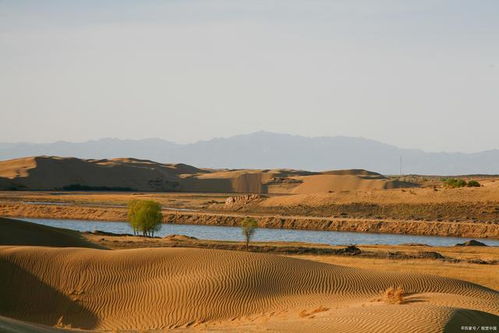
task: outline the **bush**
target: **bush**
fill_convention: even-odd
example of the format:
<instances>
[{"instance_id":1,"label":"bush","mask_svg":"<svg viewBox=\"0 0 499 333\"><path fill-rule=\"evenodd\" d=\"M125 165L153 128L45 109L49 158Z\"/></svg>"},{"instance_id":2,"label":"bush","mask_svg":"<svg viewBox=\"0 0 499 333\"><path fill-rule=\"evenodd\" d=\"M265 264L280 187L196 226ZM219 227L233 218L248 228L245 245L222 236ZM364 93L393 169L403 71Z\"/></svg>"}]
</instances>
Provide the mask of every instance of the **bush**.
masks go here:
<instances>
[{"instance_id":1,"label":"bush","mask_svg":"<svg viewBox=\"0 0 499 333\"><path fill-rule=\"evenodd\" d=\"M399 286L400 287L394 288L396 287L391 287L385 290L384 295L384 300L386 303L393 304L399 304L403 303L405 294L405 292L403 288Z\"/></svg>"},{"instance_id":2,"label":"bush","mask_svg":"<svg viewBox=\"0 0 499 333\"><path fill-rule=\"evenodd\" d=\"M93 186L77 184L70 184L72 185L67 185L62 187L62 190L67 191L133 191L135 190L129 187L120 187L98 186Z\"/></svg>"},{"instance_id":3,"label":"bush","mask_svg":"<svg viewBox=\"0 0 499 333\"><path fill-rule=\"evenodd\" d=\"M448 179L444 179L444 185L451 188L458 188L467 186L467 184L465 180L461 179L451 178L446 178Z\"/></svg>"},{"instance_id":4,"label":"bush","mask_svg":"<svg viewBox=\"0 0 499 333\"><path fill-rule=\"evenodd\" d=\"M474 180L470 180L467 184L468 187L480 187L481 185L478 181Z\"/></svg>"},{"instance_id":5,"label":"bush","mask_svg":"<svg viewBox=\"0 0 499 333\"><path fill-rule=\"evenodd\" d=\"M133 230L136 235L141 233L144 236L149 236L154 237L154 232L159 231L161 227L163 217L161 211L161 205L155 201L147 200L134 200L129 202L128 207L128 220Z\"/></svg>"},{"instance_id":6,"label":"bush","mask_svg":"<svg viewBox=\"0 0 499 333\"><path fill-rule=\"evenodd\" d=\"M246 217L241 223L242 232L245 237L246 241L246 249L249 249L249 243L252 237L258 226L257 222L254 218L248 217Z\"/></svg>"}]
</instances>

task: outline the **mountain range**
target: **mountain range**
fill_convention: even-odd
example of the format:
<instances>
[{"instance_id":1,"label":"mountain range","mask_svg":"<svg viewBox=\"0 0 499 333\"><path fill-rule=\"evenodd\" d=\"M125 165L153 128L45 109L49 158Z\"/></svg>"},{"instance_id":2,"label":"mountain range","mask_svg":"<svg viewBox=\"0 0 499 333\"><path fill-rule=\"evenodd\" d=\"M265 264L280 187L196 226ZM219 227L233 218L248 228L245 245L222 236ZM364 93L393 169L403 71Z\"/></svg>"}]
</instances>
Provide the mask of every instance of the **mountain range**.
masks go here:
<instances>
[{"instance_id":1,"label":"mountain range","mask_svg":"<svg viewBox=\"0 0 499 333\"><path fill-rule=\"evenodd\" d=\"M361 138L339 136L331 137L309 137L260 131L254 133L185 144L176 143L160 139L127 140L108 138L77 143L60 141L52 143L0 143L0 156L2 160L28 156L50 155L97 159L123 157L146 159L168 163L184 163L207 168L253 168L257 169L288 168L318 171L338 169L367 169L386 174L417 174L440 175L479 174L499 174L499 149L473 153L458 153L430 152L414 149L405 149L373 140Z\"/></svg>"}]
</instances>

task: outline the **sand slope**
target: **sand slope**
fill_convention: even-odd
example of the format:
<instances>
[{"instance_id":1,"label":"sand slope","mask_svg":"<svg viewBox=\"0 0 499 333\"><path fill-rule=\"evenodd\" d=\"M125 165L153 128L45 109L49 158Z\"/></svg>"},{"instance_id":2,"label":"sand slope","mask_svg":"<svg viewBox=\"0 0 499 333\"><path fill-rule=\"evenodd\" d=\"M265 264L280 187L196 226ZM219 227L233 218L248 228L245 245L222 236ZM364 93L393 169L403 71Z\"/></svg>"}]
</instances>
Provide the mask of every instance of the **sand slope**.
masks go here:
<instances>
[{"instance_id":1,"label":"sand slope","mask_svg":"<svg viewBox=\"0 0 499 333\"><path fill-rule=\"evenodd\" d=\"M43 246L68 247L102 248L101 246L92 243L86 240L79 232L61 228L56 228L28 222L24 221L4 218L0 218L0 245L26 245Z\"/></svg>"},{"instance_id":2,"label":"sand slope","mask_svg":"<svg viewBox=\"0 0 499 333\"><path fill-rule=\"evenodd\" d=\"M499 293L468 282L426 275L378 272L344 267L273 255L202 249L164 248L105 251L94 249L35 247L5 247L0 247L0 315L20 320L49 325L59 324L88 329L141 329L187 327L199 325L220 325L228 329L233 325L259 330L266 328L279 331L329 331L334 328L343 331L400 332L408 326L411 332L441 332L446 328L468 322L486 324L497 323L499 310ZM372 301L385 288L402 285L410 295L407 304L393 305ZM313 315L303 315L321 306L329 309ZM413 326L422 328L413 331Z\"/></svg>"}]
</instances>

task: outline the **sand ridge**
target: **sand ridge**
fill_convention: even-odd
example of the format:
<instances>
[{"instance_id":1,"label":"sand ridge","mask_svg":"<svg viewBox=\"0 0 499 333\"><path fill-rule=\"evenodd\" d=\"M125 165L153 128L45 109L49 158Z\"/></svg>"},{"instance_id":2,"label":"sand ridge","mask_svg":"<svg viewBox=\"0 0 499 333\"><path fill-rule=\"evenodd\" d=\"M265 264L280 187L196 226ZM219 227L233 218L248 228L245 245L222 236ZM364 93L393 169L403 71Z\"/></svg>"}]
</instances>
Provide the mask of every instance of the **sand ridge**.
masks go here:
<instances>
[{"instance_id":1,"label":"sand ridge","mask_svg":"<svg viewBox=\"0 0 499 333\"><path fill-rule=\"evenodd\" d=\"M268 314L270 320L256 326L274 325L277 330L287 330L286 322L296 317L298 327L336 327L343 322L326 319L337 317L350 326L374 325L381 332L397 332L381 322L384 317L389 323L395 311L401 311L418 320L425 320L427 313L418 314L416 306L423 306L441 320L432 326L439 328L452 324L451 319L472 317L484 323L499 319L499 292L468 282L441 277L417 274L377 272L273 255L217 250L174 248L119 250L105 250L74 248L28 247L14 247L2 246L0 250L0 270L7 273L0 275L0 297L5 300L0 307L0 314L8 317L52 326L59 321L74 328L95 329L159 329L185 327L228 321L240 321L239 325L257 325L244 319ZM401 285L414 301L406 304L390 306L372 301L385 288ZM299 313L306 309L313 309L320 306L330 309L312 320L299 319ZM270 314L285 311L289 317L284 322ZM381 319L379 323L367 320L369 314ZM465 315L455 317L455 309L461 309ZM452 313L444 317L440 313Z\"/></svg>"}]
</instances>

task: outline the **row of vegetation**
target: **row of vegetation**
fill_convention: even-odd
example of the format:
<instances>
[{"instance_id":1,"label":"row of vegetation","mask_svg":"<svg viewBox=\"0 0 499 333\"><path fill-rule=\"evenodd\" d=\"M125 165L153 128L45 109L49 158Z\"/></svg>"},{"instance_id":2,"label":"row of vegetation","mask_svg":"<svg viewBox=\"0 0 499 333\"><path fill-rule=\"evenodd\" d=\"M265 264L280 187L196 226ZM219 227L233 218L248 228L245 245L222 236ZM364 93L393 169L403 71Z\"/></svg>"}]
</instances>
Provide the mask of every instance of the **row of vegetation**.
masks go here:
<instances>
[{"instance_id":1,"label":"row of vegetation","mask_svg":"<svg viewBox=\"0 0 499 333\"><path fill-rule=\"evenodd\" d=\"M72 185L67 185L62 187L62 190L69 191L134 191L134 189L129 187L123 187L115 186L117 187L103 186L95 186L76 184L70 184Z\"/></svg>"},{"instance_id":2,"label":"row of vegetation","mask_svg":"<svg viewBox=\"0 0 499 333\"><path fill-rule=\"evenodd\" d=\"M471 187L480 187L481 185L478 181L474 180L470 180L467 182L463 179L451 178L447 178L443 180L444 185L451 188Z\"/></svg>"},{"instance_id":3,"label":"row of vegetation","mask_svg":"<svg viewBox=\"0 0 499 333\"><path fill-rule=\"evenodd\" d=\"M55 188L55 190L70 191L103 191L126 192L133 192L137 190L131 187L109 186L96 186L77 184L71 184L60 187ZM5 189L12 191L24 191L31 190L27 186L19 184L12 184Z\"/></svg>"},{"instance_id":4,"label":"row of vegetation","mask_svg":"<svg viewBox=\"0 0 499 333\"><path fill-rule=\"evenodd\" d=\"M163 218L161 210L161 205L157 202L150 200L133 200L128 203L128 221L133 230L134 235L141 235L145 237L154 237L155 232L157 232L161 229ZM241 223L242 232L245 238L247 250L249 247L249 243L255 232L258 226L257 221L253 218L247 216Z\"/></svg>"}]
</instances>

